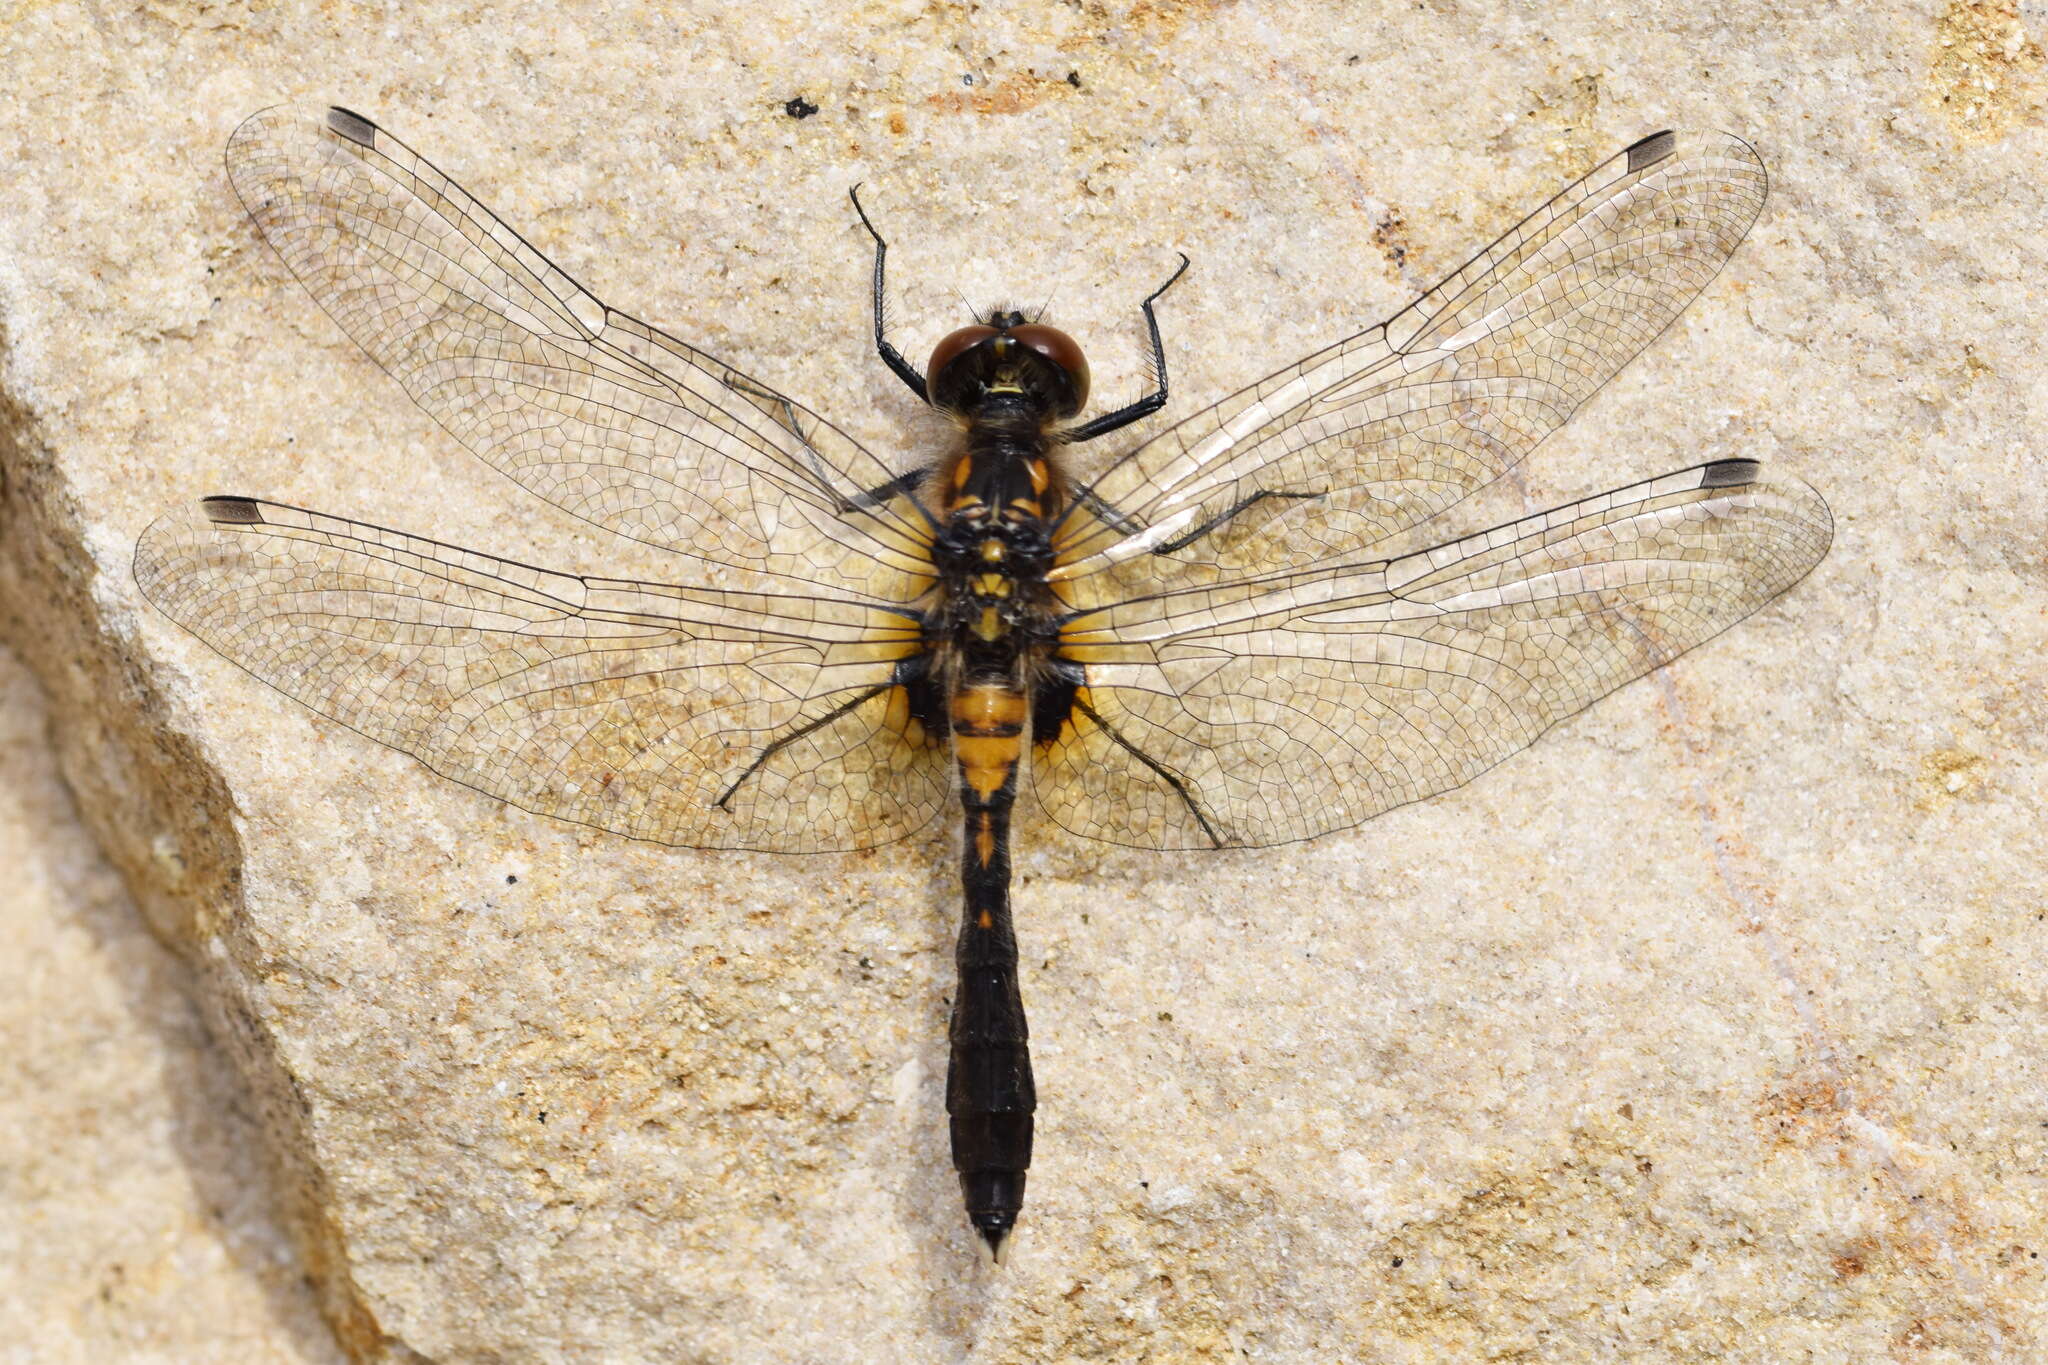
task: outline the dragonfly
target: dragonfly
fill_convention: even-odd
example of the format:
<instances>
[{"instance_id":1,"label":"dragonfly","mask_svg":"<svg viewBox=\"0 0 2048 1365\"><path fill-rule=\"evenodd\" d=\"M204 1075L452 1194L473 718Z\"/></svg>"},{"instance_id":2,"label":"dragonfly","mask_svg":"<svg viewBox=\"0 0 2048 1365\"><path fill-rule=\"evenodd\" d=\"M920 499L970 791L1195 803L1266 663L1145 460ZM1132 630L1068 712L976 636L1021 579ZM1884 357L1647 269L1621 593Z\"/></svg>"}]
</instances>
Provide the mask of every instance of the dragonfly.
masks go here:
<instances>
[{"instance_id":1,"label":"dragonfly","mask_svg":"<svg viewBox=\"0 0 2048 1365\"><path fill-rule=\"evenodd\" d=\"M1829 549L1832 521L1818 493L1749 457L1720 458L1448 539L1429 535L1454 507L1506 475L1664 329L1717 274L1763 209L1767 172L1752 147L1731 135L1658 132L1604 160L1388 320L1332 344L1085 471L1077 449L1160 411L1169 401L1157 303L1188 263L1140 303L1154 381L1140 400L1087 418L1091 371L1075 339L1039 319L997 308L940 339L922 373L887 339L885 240L852 194L873 248L873 346L890 373L958 428L944 448L892 463L763 381L606 304L394 135L351 110L280 107L253 114L229 138L226 170L258 231L337 324L459 443L532 494L591 524L684 560L668 583L569 573L253 496L214 496L160 518L138 540L134 576L144 597L231 662L305 705L474 789L532 812L670 846L808 853L865 850L958 819L962 894L944 1105L968 1222L999 1260L1023 1207L1037 1109L1009 891L1012 814L1026 800L1070 833L1145 850L1257 848L1318 836L1468 782L1599 698L1721 632L1795 585Z\"/></svg>"}]
</instances>

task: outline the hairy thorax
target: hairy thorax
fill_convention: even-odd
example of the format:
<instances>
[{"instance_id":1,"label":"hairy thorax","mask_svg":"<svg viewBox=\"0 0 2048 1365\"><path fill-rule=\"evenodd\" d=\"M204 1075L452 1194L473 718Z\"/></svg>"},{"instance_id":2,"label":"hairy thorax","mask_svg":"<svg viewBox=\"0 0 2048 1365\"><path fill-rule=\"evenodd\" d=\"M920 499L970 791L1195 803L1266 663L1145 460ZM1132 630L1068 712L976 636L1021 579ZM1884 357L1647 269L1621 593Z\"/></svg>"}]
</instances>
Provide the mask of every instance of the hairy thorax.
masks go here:
<instances>
[{"instance_id":1,"label":"hairy thorax","mask_svg":"<svg viewBox=\"0 0 2048 1365\"><path fill-rule=\"evenodd\" d=\"M968 687L1002 687L1027 695L1042 678L1056 646L1060 608L1045 577L1055 562L1050 529L1065 505L1066 485L1038 423L1005 422L1000 411L972 425L961 448L939 467L932 482L940 524L933 549L938 595L925 625L941 687L949 695Z\"/></svg>"}]
</instances>

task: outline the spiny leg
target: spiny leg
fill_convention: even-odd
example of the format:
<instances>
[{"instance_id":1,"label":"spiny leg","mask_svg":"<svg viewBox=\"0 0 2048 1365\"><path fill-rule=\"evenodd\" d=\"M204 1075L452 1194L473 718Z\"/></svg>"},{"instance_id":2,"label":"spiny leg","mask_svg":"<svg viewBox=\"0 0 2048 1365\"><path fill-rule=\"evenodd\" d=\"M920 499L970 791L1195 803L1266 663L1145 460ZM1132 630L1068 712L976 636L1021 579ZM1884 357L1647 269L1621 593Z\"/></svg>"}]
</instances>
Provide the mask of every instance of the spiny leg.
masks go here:
<instances>
[{"instance_id":1,"label":"spiny leg","mask_svg":"<svg viewBox=\"0 0 2048 1365\"><path fill-rule=\"evenodd\" d=\"M1267 498L1295 500L1323 497L1321 492L1283 492L1272 490L1262 490L1246 497L1200 526L1154 548L1155 555L1170 555L1215 531L1246 510ZM1085 487L1074 494L1074 500L1121 535L1136 536L1145 530L1144 525Z\"/></svg>"},{"instance_id":2,"label":"spiny leg","mask_svg":"<svg viewBox=\"0 0 2048 1365\"><path fill-rule=\"evenodd\" d=\"M1145 529L1141 524L1104 499L1095 494L1092 489L1082 488L1074 494L1075 501L1087 509L1120 534L1135 535Z\"/></svg>"},{"instance_id":3,"label":"spiny leg","mask_svg":"<svg viewBox=\"0 0 2048 1365\"><path fill-rule=\"evenodd\" d=\"M1199 527L1156 547L1153 552L1160 555L1170 554L1187 546L1218 529L1240 513L1267 498L1286 499L1311 499L1324 496L1316 492L1280 492L1272 490L1262 490L1243 499Z\"/></svg>"},{"instance_id":4,"label":"spiny leg","mask_svg":"<svg viewBox=\"0 0 2048 1365\"><path fill-rule=\"evenodd\" d=\"M1168 280L1141 302L1141 309L1148 328L1152 347L1152 358L1156 376L1156 387L1153 392L1124 407L1100 416L1066 433L1064 438L1071 443L1086 442L1120 429L1160 410L1166 404L1168 393L1163 343L1153 304L1188 270L1190 259L1183 253L1178 267Z\"/></svg>"},{"instance_id":5,"label":"spiny leg","mask_svg":"<svg viewBox=\"0 0 2048 1365\"><path fill-rule=\"evenodd\" d=\"M727 374L724 380L727 387L762 402L776 405L782 413L782 424L802 443L814 466L814 471L829 490L831 483L827 466L800 426L794 405L783 395L756 386L737 375ZM838 509L841 513L868 510L884 505L895 496L913 494L927 476L928 469L917 468L864 492L851 500L841 499Z\"/></svg>"},{"instance_id":6,"label":"spiny leg","mask_svg":"<svg viewBox=\"0 0 2048 1365\"><path fill-rule=\"evenodd\" d=\"M806 723L769 743L755 759L729 786L714 804L722 810L729 810L728 802L740 786L782 749L842 717L860 706L900 684L894 680L866 690L814 720Z\"/></svg>"},{"instance_id":7,"label":"spiny leg","mask_svg":"<svg viewBox=\"0 0 2048 1365\"><path fill-rule=\"evenodd\" d=\"M873 318L876 349L881 359L921 401L929 401L927 382L886 338L885 309L885 277L886 241L872 223L858 199L858 186L854 185L849 194L860 220L875 242L875 259L873 279Z\"/></svg>"},{"instance_id":8,"label":"spiny leg","mask_svg":"<svg viewBox=\"0 0 2048 1365\"><path fill-rule=\"evenodd\" d=\"M812 463L812 472L828 491L832 483L829 468L800 425L795 407L785 396L755 385L738 375L729 373L724 376L726 386L759 402L772 405L780 410L780 423L798 439Z\"/></svg>"},{"instance_id":9,"label":"spiny leg","mask_svg":"<svg viewBox=\"0 0 2048 1365\"><path fill-rule=\"evenodd\" d=\"M909 496L914 494L930 473L929 469L920 467L861 494L842 507L841 511L867 510L882 506L896 496Z\"/></svg>"},{"instance_id":10,"label":"spiny leg","mask_svg":"<svg viewBox=\"0 0 2048 1365\"><path fill-rule=\"evenodd\" d=\"M1169 785L1184 803L1216 848L1222 848L1224 843L1194 798L1184 779L1154 759L1125 737L1091 706L1076 696L1073 702L1074 708L1093 722L1116 743L1136 758Z\"/></svg>"}]
</instances>

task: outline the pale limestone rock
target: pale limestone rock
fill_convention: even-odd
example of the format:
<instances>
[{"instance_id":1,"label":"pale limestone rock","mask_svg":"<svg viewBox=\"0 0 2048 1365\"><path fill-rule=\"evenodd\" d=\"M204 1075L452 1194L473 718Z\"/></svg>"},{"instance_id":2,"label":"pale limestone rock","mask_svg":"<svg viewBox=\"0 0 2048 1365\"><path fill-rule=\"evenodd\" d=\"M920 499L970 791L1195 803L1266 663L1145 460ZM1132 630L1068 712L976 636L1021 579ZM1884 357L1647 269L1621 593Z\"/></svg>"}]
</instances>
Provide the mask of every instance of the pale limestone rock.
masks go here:
<instances>
[{"instance_id":1,"label":"pale limestone rock","mask_svg":"<svg viewBox=\"0 0 2048 1365\"><path fill-rule=\"evenodd\" d=\"M0 861L8 870L0 904L0 1034L9 1040L10 1065L0 1073L0 1315L7 1328L6 1358L57 1365L102 1365L111 1361L294 1363L342 1359L304 1287L293 1252L271 1219L263 1189L242 1174L247 1151L261 1137L240 1111L236 1080L206 1036L199 1014L181 988L184 971L146 930L72 808L48 741L44 700L18 657L0 646Z\"/></svg>"},{"instance_id":2,"label":"pale limestone rock","mask_svg":"<svg viewBox=\"0 0 2048 1365\"><path fill-rule=\"evenodd\" d=\"M262 1126L275 1202L345 1346L362 1359L851 1361L2028 1359L2044 1344L2043 875L2048 369L2039 358L2048 172L2039 16L1988 5L1840 7L1790 21L1779 6L1713 3L1618 29L1610 5L1457 10L1180 5L545 12L411 7L401 20L319 9L23 10L0 32L6 560L21 649L52 692L69 782L152 926L183 955ZM141 605L126 570L134 538L161 510L211 491L262 493L565 568L660 573L662 565L555 515L464 455L354 350L263 249L227 189L218 150L242 114L285 98L342 100L407 137L601 294L787 387L879 450L915 450L935 435L866 349L866 249L843 198L857 179L895 241L897 335L913 356L964 317L957 299L1052 299L1110 397L1141 386L1134 298L1185 248L1197 264L1165 310L1178 416L1394 308L1603 152L1672 123L1743 132L1772 166L1775 198L1732 265L1678 326L1529 463L1512 497L1531 508L1722 455L1777 460L1827 493L1839 523L1834 554L1785 600L1460 792L1310 845L1194 859L1103 849L1025 822L1017 894L1045 1110L1025 1229L1004 1272L974 1263L938 1119L951 909L950 834L860 857L802 860L675 853L550 824L460 790L269 693Z\"/></svg>"}]
</instances>

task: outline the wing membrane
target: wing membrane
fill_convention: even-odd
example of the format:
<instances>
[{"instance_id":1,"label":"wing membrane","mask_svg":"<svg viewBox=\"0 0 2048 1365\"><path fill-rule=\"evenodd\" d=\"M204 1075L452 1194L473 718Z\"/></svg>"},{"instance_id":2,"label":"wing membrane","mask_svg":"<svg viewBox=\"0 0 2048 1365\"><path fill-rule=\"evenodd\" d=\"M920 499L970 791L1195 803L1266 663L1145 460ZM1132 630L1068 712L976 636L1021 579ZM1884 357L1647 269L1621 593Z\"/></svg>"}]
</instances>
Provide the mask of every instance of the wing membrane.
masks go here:
<instances>
[{"instance_id":1,"label":"wing membrane","mask_svg":"<svg viewBox=\"0 0 2048 1365\"><path fill-rule=\"evenodd\" d=\"M804 853L870 847L921 829L946 801L944 749L920 731L893 679L896 663L921 648L916 618L876 603L829 597L736 592L560 574L352 521L247 498L218 498L155 522L137 545L135 577L146 598L234 663L316 711L419 759L439 773L528 810L661 843Z\"/></svg>"},{"instance_id":2,"label":"wing membrane","mask_svg":"<svg viewBox=\"0 0 2048 1365\"><path fill-rule=\"evenodd\" d=\"M1298 567L1359 550L1442 511L1509 470L1668 325L1716 274L1762 210L1767 176L1753 149L1732 136L1662 133L1619 153L1571 186L1393 318L1269 377L1138 447L1105 471L1062 529L1061 550L1070 601L1093 606L1133 588L1166 588L1188 581L1190 567L1236 570ZM1089 576L1119 563L1117 582L1088 583Z\"/></svg>"},{"instance_id":3,"label":"wing membrane","mask_svg":"<svg viewBox=\"0 0 2048 1365\"><path fill-rule=\"evenodd\" d=\"M1272 845L1354 825L1386 810L1463 784L1603 695L1726 629L1795 583L1824 555L1832 534L1826 504L1807 486L1788 477L1762 481L1755 461L1729 460L1671 474L1389 561L1261 577L1225 586L1172 592L1076 614L1063 633L1066 654L1086 666L1086 708L1035 753L1033 789L1054 820L1075 833L1144 848Z\"/></svg>"},{"instance_id":4,"label":"wing membrane","mask_svg":"<svg viewBox=\"0 0 2048 1365\"><path fill-rule=\"evenodd\" d=\"M795 852L868 847L922 828L948 799L945 743L922 731L897 667L923 648L914 603L931 588L931 518L889 469L817 417L692 347L607 307L407 147L356 114L268 110L238 128L227 149L230 177L265 236L343 329L472 451L534 492L598 526L753 574L754 592L567 576L312 512L236 497L157 523L137 547L136 576L147 597L226 656L288 694L464 783L531 810L660 842ZM1087 675L1066 725L1036 739L1031 786L1052 817L1075 833L1145 847L1253 846L1311 837L1464 783L1598 697L1732 625L1800 579L1826 551L1832 527L1817 494L1738 459L1682 471L1401 557L1360 563L1360 552L1439 513L1508 471L1663 329L1713 277L1763 207L1764 168L1738 138L1665 133L1603 163L1395 317L1257 384L1131 451L1094 482L1057 529L1056 591L1071 608L1060 647Z\"/></svg>"},{"instance_id":5,"label":"wing membrane","mask_svg":"<svg viewBox=\"0 0 2048 1365\"><path fill-rule=\"evenodd\" d=\"M234 188L267 240L335 321L432 416L483 460L558 507L620 534L726 565L872 594L875 568L914 572L930 525L913 499L865 497L890 485L896 473L821 419L708 355L609 307L555 266L450 179L385 131L347 110L303 110L285 106L253 114L231 136L225 159Z\"/></svg>"}]
</instances>

